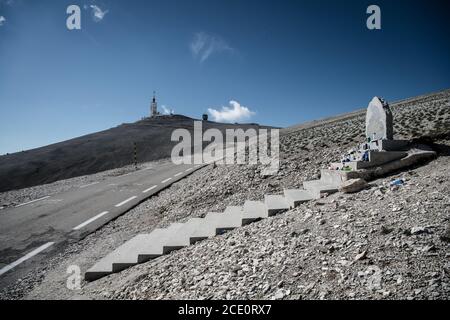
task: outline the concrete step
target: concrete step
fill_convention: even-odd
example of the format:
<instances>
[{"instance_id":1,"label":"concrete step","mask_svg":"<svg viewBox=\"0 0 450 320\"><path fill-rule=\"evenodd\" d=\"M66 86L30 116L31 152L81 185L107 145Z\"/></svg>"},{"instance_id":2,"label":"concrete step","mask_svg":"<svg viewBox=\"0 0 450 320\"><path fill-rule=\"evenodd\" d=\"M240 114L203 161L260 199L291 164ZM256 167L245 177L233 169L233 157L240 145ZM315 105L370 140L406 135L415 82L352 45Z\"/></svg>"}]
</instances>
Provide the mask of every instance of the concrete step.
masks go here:
<instances>
[{"instance_id":1,"label":"concrete step","mask_svg":"<svg viewBox=\"0 0 450 320\"><path fill-rule=\"evenodd\" d=\"M315 198L313 196L310 192L300 189L287 189L285 190L284 191L284 196L291 209L296 207L302 203L309 201Z\"/></svg>"},{"instance_id":2,"label":"concrete step","mask_svg":"<svg viewBox=\"0 0 450 320\"><path fill-rule=\"evenodd\" d=\"M369 161L360 161L358 160L341 163L331 163L331 167L340 170L344 167L350 167L353 171L364 169L371 168L385 164L405 157L407 156L407 152L401 151L381 151L371 150L367 153L369 153Z\"/></svg>"},{"instance_id":3,"label":"concrete step","mask_svg":"<svg viewBox=\"0 0 450 320\"><path fill-rule=\"evenodd\" d=\"M198 224L198 228L191 234L190 238L190 242L193 243L221 234L227 231L232 230L238 227L242 226L243 215L241 207L228 207L225 213L213 213L215 212L208 213L200 224Z\"/></svg>"},{"instance_id":4,"label":"concrete step","mask_svg":"<svg viewBox=\"0 0 450 320\"><path fill-rule=\"evenodd\" d=\"M243 207L239 206L229 206L225 208L224 214L242 214L243 212Z\"/></svg>"},{"instance_id":5,"label":"concrete step","mask_svg":"<svg viewBox=\"0 0 450 320\"><path fill-rule=\"evenodd\" d=\"M264 219L268 217L268 210L266 206L263 202L259 201L245 201L243 209L243 225L245 225L261 219Z\"/></svg>"},{"instance_id":6,"label":"concrete step","mask_svg":"<svg viewBox=\"0 0 450 320\"><path fill-rule=\"evenodd\" d=\"M304 188L316 199L320 198L322 192L323 193L334 193L338 191L339 185L330 184L322 181L320 180L314 180L310 181L304 181L303 184Z\"/></svg>"},{"instance_id":7,"label":"concrete step","mask_svg":"<svg viewBox=\"0 0 450 320\"><path fill-rule=\"evenodd\" d=\"M242 226L243 216L242 207L238 207L232 206L231 207L227 207L225 211L220 217L220 218L217 222L216 226L217 234L221 234L225 232Z\"/></svg>"},{"instance_id":8,"label":"concrete step","mask_svg":"<svg viewBox=\"0 0 450 320\"><path fill-rule=\"evenodd\" d=\"M335 185L341 185L344 181L346 174L345 176L346 173L340 170L321 169L321 176L320 180L328 184Z\"/></svg>"},{"instance_id":9,"label":"concrete step","mask_svg":"<svg viewBox=\"0 0 450 320\"><path fill-rule=\"evenodd\" d=\"M370 151L369 154L369 163L373 166L381 165L389 162L403 158L407 156L407 152L401 151Z\"/></svg>"},{"instance_id":10,"label":"concrete step","mask_svg":"<svg viewBox=\"0 0 450 320\"><path fill-rule=\"evenodd\" d=\"M285 211L289 210L290 207L288 203L285 198L281 195L265 195L265 204L267 208L267 210L268 216L272 216Z\"/></svg>"},{"instance_id":11,"label":"concrete step","mask_svg":"<svg viewBox=\"0 0 450 320\"><path fill-rule=\"evenodd\" d=\"M352 171L355 171L359 169L357 168L361 169L361 166L365 166L362 163L362 161L351 161L343 163L335 162L334 162L330 164L330 167L334 169L341 170L345 167L347 167L351 168ZM344 171L347 172L349 171Z\"/></svg>"},{"instance_id":12,"label":"concrete step","mask_svg":"<svg viewBox=\"0 0 450 320\"><path fill-rule=\"evenodd\" d=\"M243 225L244 225L243 211L243 207L241 206L229 206L225 209L224 214L230 214L237 217L236 219L239 219L237 220L239 223L239 227Z\"/></svg>"},{"instance_id":13,"label":"concrete step","mask_svg":"<svg viewBox=\"0 0 450 320\"><path fill-rule=\"evenodd\" d=\"M138 263L142 263L154 258L158 257L164 254L163 246L169 239L173 238L184 225L185 224L179 223L173 223L167 228L165 232L158 237L152 241L146 241L146 242L140 252L138 252ZM114 265L113 268L114 270Z\"/></svg>"},{"instance_id":14,"label":"concrete step","mask_svg":"<svg viewBox=\"0 0 450 320\"><path fill-rule=\"evenodd\" d=\"M176 250L181 249L190 245L191 243L191 237L196 230L198 230L203 222L203 219L199 218L192 218L187 221L176 233L174 233L172 237L166 241L163 245L163 254L166 254L172 251Z\"/></svg>"},{"instance_id":15,"label":"concrete step","mask_svg":"<svg viewBox=\"0 0 450 320\"><path fill-rule=\"evenodd\" d=\"M220 217L218 216L222 213L215 213L211 212L213 213L208 213L197 226L197 227L192 233L190 236L190 243L192 244L199 241L204 240L208 238L213 237L217 235L216 224Z\"/></svg>"},{"instance_id":16,"label":"concrete step","mask_svg":"<svg viewBox=\"0 0 450 320\"><path fill-rule=\"evenodd\" d=\"M115 272L117 272L134 265L138 263L139 252L142 252L143 248L147 243L156 241L165 234L169 233L168 229L155 229L149 234L141 234L136 236L122 245L99 261L85 273L85 279L88 281L92 281ZM113 269L114 262L116 264ZM155 259L157 256L154 256Z\"/></svg>"}]
</instances>

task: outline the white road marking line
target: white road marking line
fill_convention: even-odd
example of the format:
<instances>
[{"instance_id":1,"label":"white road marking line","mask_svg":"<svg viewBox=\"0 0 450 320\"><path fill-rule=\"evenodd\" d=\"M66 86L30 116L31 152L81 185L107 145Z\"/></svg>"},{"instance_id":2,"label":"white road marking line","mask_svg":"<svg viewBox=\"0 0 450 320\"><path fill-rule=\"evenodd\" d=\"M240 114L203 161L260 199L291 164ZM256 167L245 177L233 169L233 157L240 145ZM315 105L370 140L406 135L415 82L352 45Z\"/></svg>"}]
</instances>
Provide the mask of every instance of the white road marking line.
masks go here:
<instances>
[{"instance_id":1,"label":"white road marking line","mask_svg":"<svg viewBox=\"0 0 450 320\"><path fill-rule=\"evenodd\" d=\"M193 170L193 168L189 168L184 171L188 172L190 171Z\"/></svg>"},{"instance_id":2,"label":"white road marking line","mask_svg":"<svg viewBox=\"0 0 450 320\"><path fill-rule=\"evenodd\" d=\"M78 230L89 224L103 216L109 213L108 211L105 211L101 213L88 220L83 223L79 225L72 229L74 230Z\"/></svg>"},{"instance_id":3,"label":"white road marking line","mask_svg":"<svg viewBox=\"0 0 450 320\"><path fill-rule=\"evenodd\" d=\"M131 197L128 199L116 205L115 206L115 207L119 207L127 203L128 202L133 200L137 198L137 196L132 196L134 197Z\"/></svg>"},{"instance_id":4,"label":"white road marking line","mask_svg":"<svg viewBox=\"0 0 450 320\"><path fill-rule=\"evenodd\" d=\"M17 208L18 207L25 206L25 205L33 203L39 201L49 198L50 198L50 196L47 196L37 199L24 203L14 206Z\"/></svg>"},{"instance_id":5,"label":"white road marking line","mask_svg":"<svg viewBox=\"0 0 450 320\"><path fill-rule=\"evenodd\" d=\"M173 178L168 178L164 180L161 182L163 184L171 180Z\"/></svg>"},{"instance_id":6,"label":"white road marking line","mask_svg":"<svg viewBox=\"0 0 450 320\"><path fill-rule=\"evenodd\" d=\"M135 170L125 174L119 176L122 177L128 176L134 174L139 171L141 171L139 168L137 171Z\"/></svg>"},{"instance_id":7,"label":"white road marking line","mask_svg":"<svg viewBox=\"0 0 450 320\"><path fill-rule=\"evenodd\" d=\"M156 185L153 186L143 191L143 193L146 193L152 190L158 186Z\"/></svg>"},{"instance_id":8,"label":"white road marking line","mask_svg":"<svg viewBox=\"0 0 450 320\"><path fill-rule=\"evenodd\" d=\"M95 182L88 184L80 186L79 188L85 188L90 186L95 185L99 183L99 181L97 182Z\"/></svg>"},{"instance_id":9,"label":"white road marking line","mask_svg":"<svg viewBox=\"0 0 450 320\"><path fill-rule=\"evenodd\" d=\"M0 269L0 276L27 260L38 254L54 244L54 242L49 242L27 254L21 258L10 264Z\"/></svg>"},{"instance_id":10,"label":"white road marking line","mask_svg":"<svg viewBox=\"0 0 450 320\"><path fill-rule=\"evenodd\" d=\"M64 200L62 199L53 199L49 200L50 203L54 203L61 202Z\"/></svg>"},{"instance_id":11,"label":"white road marking line","mask_svg":"<svg viewBox=\"0 0 450 320\"><path fill-rule=\"evenodd\" d=\"M180 172L176 174L173 176L176 177L181 175L185 172Z\"/></svg>"}]
</instances>

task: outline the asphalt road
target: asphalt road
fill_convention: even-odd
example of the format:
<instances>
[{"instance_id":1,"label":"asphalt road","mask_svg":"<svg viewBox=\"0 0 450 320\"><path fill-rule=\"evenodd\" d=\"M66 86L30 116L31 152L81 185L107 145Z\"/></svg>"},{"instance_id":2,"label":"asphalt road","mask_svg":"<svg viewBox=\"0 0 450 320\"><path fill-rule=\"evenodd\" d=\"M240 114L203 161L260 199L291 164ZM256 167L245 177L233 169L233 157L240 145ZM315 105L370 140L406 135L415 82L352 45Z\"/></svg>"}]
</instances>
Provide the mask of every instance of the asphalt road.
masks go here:
<instances>
[{"instance_id":1,"label":"asphalt road","mask_svg":"<svg viewBox=\"0 0 450 320\"><path fill-rule=\"evenodd\" d=\"M17 278L33 267L33 261L42 261L43 257L54 254L69 240L76 241L93 232L109 221L121 215L156 193L200 168L200 165L175 165L170 162L164 162L152 167L143 169L119 176L92 183L63 193L42 198L10 208L2 210L0 217L0 284L3 286Z\"/></svg>"}]
</instances>

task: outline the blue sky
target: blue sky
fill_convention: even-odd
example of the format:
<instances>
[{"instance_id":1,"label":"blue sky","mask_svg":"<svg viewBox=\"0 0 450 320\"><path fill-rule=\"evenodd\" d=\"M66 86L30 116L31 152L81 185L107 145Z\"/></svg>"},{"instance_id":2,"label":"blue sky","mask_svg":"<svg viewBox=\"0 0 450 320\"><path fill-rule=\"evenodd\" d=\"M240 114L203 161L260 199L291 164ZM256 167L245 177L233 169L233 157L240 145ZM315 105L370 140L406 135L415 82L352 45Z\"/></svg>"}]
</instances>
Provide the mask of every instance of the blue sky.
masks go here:
<instances>
[{"instance_id":1,"label":"blue sky","mask_svg":"<svg viewBox=\"0 0 450 320\"><path fill-rule=\"evenodd\" d=\"M153 89L157 91L159 104L178 113L198 118L210 109L210 113L223 120L234 120L280 126L287 126L364 107L374 95L380 95L391 101L433 91L450 88L450 46L449 5L442 1L331 1L191 0L105 0L101 1L55 0L0 0L0 154L33 148L135 121L148 114ZM366 9L372 3L381 7L382 30L366 29ZM71 3L81 7L81 30L66 29L66 9ZM223 106L232 109L232 113L223 113Z\"/></svg>"}]
</instances>

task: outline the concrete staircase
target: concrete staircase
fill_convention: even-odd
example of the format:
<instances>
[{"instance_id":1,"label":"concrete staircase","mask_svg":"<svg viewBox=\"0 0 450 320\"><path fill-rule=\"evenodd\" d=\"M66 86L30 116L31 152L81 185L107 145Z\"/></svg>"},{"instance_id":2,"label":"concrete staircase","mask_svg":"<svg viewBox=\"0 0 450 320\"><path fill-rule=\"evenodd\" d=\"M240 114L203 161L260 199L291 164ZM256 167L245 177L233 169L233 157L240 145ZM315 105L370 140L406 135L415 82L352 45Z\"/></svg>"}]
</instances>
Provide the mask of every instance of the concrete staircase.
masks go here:
<instances>
[{"instance_id":1,"label":"concrete staircase","mask_svg":"<svg viewBox=\"0 0 450 320\"><path fill-rule=\"evenodd\" d=\"M209 212L204 218L193 218L184 223L174 223L164 229L155 229L150 234L139 234L102 259L85 273L85 279L89 282L119 271L134 265L139 264L193 244L199 241L209 238L262 219L281 213L298 206L304 202L320 198L324 193L328 194L337 192L340 186L347 180L361 177L369 178L408 166L418 161L435 156L435 151L411 150L407 156L403 157L407 152L379 152L372 157L373 165L395 159L382 167L375 167L372 173L370 170L356 171L349 171L322 169L320 180L306 181L303 184L304 189L296 189L284 190L283 195L265 195L264 201L247 201L241 206L230 206L222 213Z\"/></svg>"},{"instance_id":2,"label":"concrete staircase","mask_svg":"<svg viewBox=\"0 0 450 320\"><path fill-rule=\"evenodd\" d=\"M85 273L86 281L92 281L113 273L119 272L129 267L169 253L175 250L181 249L197 242L254 222L286 211L296 207L304 202L320 198L322 193L330 193L338 191L340 179L338 175L324 171L320 180L308 181L304 182L304 189L296 189L284 190L284 195L265 195L264 201L245 201L244 206L230 206L222 213L209 212L204 218L193 218L184 223L174 223L164 229L155 229L150 234L139 234L102 259Z\"/></svg>"}]
</instances>

